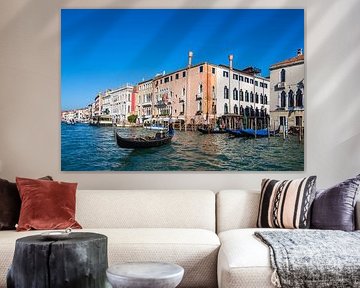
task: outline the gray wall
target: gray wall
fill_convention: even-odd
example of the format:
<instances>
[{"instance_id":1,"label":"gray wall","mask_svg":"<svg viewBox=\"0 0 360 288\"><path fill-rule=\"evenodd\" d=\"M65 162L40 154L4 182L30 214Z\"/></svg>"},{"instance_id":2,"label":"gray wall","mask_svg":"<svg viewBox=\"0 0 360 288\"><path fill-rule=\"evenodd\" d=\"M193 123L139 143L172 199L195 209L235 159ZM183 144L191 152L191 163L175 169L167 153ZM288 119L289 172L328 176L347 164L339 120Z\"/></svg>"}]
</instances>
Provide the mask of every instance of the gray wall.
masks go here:
<instances>
[{"instance_id":1,"label":"gray wall","mask_svg":"<svg viewBox=\"0 0 360 288\"><path fill-rule=\"evenodd\" d=\"M318 187L325 187L337 181L360 173L360 97L359 93L360 71L360 0L339 1L333 0L300 1L292 0L230 0L226 1L204 0L178 1L142 0L114 1L106 0L32 0L19 0L15 1L2 1L0 9L0 177L14 180L15 176L36 177L48 174L64 181L76 181L81 189L189 188L206 188L214 190L229 188L258 188L263 177L285 178L300 177L313 174L318 175ZM306 112L305 171L296 173L205 172L139 173L110 172L99 173L65 173L60 171L60 25L59 10L64 7L77 8L112 8L129 7L133 8L162 7L164 2L168 7L269 8L305 8L305 22Z\"/></svg>"}]
</instances>

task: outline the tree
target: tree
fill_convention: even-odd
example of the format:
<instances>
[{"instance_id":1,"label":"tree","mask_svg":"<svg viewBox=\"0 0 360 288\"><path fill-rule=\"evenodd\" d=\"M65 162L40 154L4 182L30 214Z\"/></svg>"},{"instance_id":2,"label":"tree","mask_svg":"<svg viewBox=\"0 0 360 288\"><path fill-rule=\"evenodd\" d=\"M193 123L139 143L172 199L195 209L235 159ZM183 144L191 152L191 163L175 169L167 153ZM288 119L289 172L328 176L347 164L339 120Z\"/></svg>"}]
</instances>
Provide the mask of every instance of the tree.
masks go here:
<instances>
[{"instance_id":1,"label":"tree","mask_svg":"<svg viewBox=\"0 0 360 288\"><path fill-rule=\"evenodd\" d=\"M128 122L132 123L136 123L137 117L137 115L129 115L128 118Z\"/></svg>"}]
</instances>

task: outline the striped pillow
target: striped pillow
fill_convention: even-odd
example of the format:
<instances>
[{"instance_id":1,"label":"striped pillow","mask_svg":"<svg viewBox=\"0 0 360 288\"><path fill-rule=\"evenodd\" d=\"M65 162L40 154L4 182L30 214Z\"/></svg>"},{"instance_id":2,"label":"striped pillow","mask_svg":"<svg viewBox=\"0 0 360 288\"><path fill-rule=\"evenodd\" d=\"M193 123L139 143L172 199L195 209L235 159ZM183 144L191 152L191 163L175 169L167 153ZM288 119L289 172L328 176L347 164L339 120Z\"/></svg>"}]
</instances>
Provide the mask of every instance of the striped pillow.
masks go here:
<instances>
[{"instance_id":1,"label":"striped pillow","mask_svg":"<svg viewBox=\"0 0 360 288\"><path fill-rule=\"evenodd\" d=\"M315 195L316 187L315 188L316 176L311 176L302 179L286 180L282 181L267 179L263 179L261 187L261 195L257 223L257 227L268 228L286 228L290 229L297 228L309 228L310 224L310 207Z\"/></svg>"}]
</instances>

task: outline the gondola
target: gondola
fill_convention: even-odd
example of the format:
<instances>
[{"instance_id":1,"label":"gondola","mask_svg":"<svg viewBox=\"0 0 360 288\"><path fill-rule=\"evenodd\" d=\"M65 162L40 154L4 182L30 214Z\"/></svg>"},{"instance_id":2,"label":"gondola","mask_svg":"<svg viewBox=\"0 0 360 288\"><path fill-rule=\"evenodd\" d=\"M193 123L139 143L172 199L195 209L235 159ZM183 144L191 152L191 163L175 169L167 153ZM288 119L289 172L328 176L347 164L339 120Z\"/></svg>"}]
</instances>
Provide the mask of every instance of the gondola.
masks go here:
<instances>
[{"instance_id":1,"label":"gondola","mask_svg":"<svg viewBox=\"0 0 360 288\"><path fill-rule=\"evenodd\" d=\"M227 132L231 135L237 137L245 137L245 136L241 131L244 129L233 130L227 129L226 132Z\"/></svg>"},{"instance_id":2,"label":"gondola","mask_svg":"<svg viewBox=\"0 0 360 288\"><path fill-rule=\"evenodd\" d=\"M122 148L147 148L156 147L171 143L171 142L173 135L166 134L166 135L162 137L160 133L157 133L155 137L133 137L129 138L121 137L117 132L116 134L116 138L118 146Z\"/></svg>"},{"instance_id":3,"label":"gondola","mask_svg":"<svg viewBox=\"0 0 360 288\"><path fill-rule=\"evenodd\" d=\"M275 130L268 132L268 128L256 130L248 128L248 129L229 130L228 128L227 132L231 135L232 135L236 137L242 137L255 138L253 137L261 138L270 136L274 136L279 133L280 127L279 125L279 128Z\"/></svg>"},{"instance_id":4,"label":"gondola","mask_svg":"<svg viewBox=\"0 0 360 288\"><path fill-rule=\"evenodd\" d=\"M216 129L210 129L198 127L197 130L203 134L220 134L227 133L227 131L225 130L214 128Z\"/></svg>"}]
</instances>

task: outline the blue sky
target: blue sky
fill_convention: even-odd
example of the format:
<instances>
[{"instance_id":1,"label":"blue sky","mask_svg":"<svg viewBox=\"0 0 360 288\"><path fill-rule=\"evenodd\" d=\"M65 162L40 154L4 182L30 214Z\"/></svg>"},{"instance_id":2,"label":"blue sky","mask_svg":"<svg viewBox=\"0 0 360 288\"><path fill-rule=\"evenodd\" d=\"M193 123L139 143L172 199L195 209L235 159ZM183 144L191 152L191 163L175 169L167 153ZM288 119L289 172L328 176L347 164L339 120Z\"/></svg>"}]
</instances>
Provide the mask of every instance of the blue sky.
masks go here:
<instances>
[{"instance_id":1,"label":"blue sky","mask_svg":"<svg viewBox=\"0 0 360 288\"><path fill-rule=\"evenodd\" d=\"M228 54L234 54L234 67L242 69L248 66L260 67L263 76L269 76L269 66L277 62L295 56L297 48L304 48L304 9L231 9L227 10L209 9L103 9L62 9L61 14L61 96L62 110L85 107L93 101L98 92L119 87L126 83L134 84L153 77L157 73L170 72L187 66L187 55L189 50L194 51L193 64L207 61L214 64L228 64Z\"/></svg>"}]
</instances>

